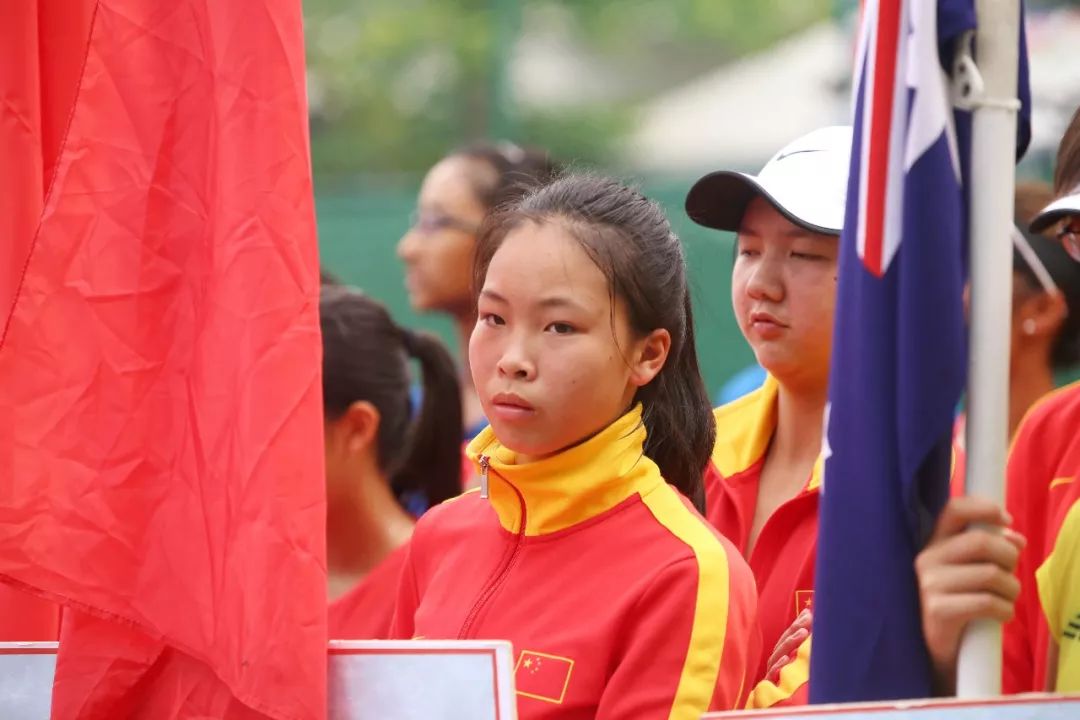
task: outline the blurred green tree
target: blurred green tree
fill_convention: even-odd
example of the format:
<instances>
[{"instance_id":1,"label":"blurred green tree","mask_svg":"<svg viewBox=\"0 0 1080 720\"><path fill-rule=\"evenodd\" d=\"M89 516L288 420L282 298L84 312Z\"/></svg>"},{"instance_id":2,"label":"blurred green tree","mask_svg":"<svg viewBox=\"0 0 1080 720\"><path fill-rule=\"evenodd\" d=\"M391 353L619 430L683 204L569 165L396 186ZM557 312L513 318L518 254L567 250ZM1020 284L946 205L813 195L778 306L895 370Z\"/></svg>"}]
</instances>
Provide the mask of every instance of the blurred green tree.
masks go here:
<instances>
[{"instance_id":1,"label":"blurred green tree","mask_svg":"<svg viewBox=\"0 0 1080 720\"><path fill-rule=\"evenodd\" d=\"M685 80L734 56L754 50L828 15L841 0L564 0L305 0L309 87L312 110L312 143L314 171L321 176L378 175L384 184L397 172L413 179L451 147L467 140L497 136L548 147L558 156L590 164L611 165L619 137L631 127L634 104L662 86ZM641 87L614 100L549 108L514 105L507 68L516 39L544 12L558 11L571 20L574 37L589 54L639 80Z\"/></svg>"}]
</instances>

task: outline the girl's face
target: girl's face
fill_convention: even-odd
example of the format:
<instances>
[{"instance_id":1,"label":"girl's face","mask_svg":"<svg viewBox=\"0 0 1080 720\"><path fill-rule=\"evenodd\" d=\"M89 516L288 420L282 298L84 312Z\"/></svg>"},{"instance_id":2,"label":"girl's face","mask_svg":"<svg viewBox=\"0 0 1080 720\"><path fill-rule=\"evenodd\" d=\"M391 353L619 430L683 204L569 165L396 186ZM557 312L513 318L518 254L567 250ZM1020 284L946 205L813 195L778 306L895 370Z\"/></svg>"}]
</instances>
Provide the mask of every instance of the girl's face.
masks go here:
<instances>
[{"instance_id":1,"label":"girl's face","mask_svg":"<svg viewBox=\"0 0 1080 720\"><path fill-rule=\"evenodd\" d=\"M485 216L486 210L473 190L474 175L483 170L478 162L466 157L452 156L441 161L430 170L421 187L414 224L398 244L397 253L406 266L406 285L412 306L419 311L437 311L458 314L470 308L472 260L476 239L475 234Z\"/></svg>"},{"instance_id":2,"label":"girl's face","mask_svg":"<svg viewBox=\"0 0 1080 720\"><path fill-rule=\"evenodd\" d=\"M761 365L784 385L798 385L814 390L827 388L836 292L838 237L808 231L790 222L763 198L757 197L748 205L737 238L737 255L733 269L732 298L737 322Z\"/></svg>"},{"instance_id":3,"label":"girl's face","mask_svg":"<svg viewBox=\"0 0 1080 720\"><path fill-rule=\"evenodd\" d=\"M472 374L484 410L500 443L520 454L519 461L526 462L558 452L599 432L629 408L637 388L648 383L660 371L671 343L667 330L655 330L643 338L632 333L625 304L621 299L611 300L607 278L575 239L557 221L542 224L526 223L510 232L492 258L478 300L478 320L470 340L469 354Z\"/></svg>"}]
</instances>

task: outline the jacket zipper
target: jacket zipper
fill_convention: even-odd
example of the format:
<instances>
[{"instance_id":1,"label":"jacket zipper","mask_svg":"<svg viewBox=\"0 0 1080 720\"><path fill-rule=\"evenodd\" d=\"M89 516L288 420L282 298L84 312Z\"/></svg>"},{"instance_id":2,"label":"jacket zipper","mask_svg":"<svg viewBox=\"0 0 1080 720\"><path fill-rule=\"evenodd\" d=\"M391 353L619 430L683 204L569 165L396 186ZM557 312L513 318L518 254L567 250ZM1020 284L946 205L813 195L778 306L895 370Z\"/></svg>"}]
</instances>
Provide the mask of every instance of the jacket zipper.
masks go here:
<instances>
[{"instance_id":1,"label":"jacket zipper","mask_svg":"<svg viewBox=\"0 0 1080 720\"><path fill-rule=\"evenodd\" d=\"M527 517L527 511L523 496L515 486L504 478L502 478L517 496L521 512L519 526L512 546L498 569L479 594L476 601L463 622L459 635L459 639L467 639L480 613L490 602L505 581L509 573L517 561L524 541ZM488 495L488 477L490 470L490 460L488 456L481 455L479 459L481 470L481 497L486 499Z\"/></svg>"},{"instance_id":2,"label":"jacket zipper","mask_svg":"<svg viewBox=\"0 0 1080 720\"><path fill-rule=\"evenodd\" d=\"M489 480L490 458L485 455L480 455L479 461L481 472L480 499L489 499Z\"/></svg>"}]
</instances>

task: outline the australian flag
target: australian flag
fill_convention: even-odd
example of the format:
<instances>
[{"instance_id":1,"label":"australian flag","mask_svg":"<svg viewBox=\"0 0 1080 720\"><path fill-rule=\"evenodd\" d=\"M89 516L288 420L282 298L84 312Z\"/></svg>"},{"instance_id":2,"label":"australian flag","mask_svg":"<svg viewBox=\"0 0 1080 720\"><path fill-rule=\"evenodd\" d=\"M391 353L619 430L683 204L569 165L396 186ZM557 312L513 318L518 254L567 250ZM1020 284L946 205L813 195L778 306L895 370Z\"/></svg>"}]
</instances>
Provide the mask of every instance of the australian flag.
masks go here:
<instances>
[{"instance_id":1,"label":"australian flag","mask_svg":"<svg viewBox=\"0 0 1080 720\"><path fill-rule=\"evenodd\" d=\"M865 0L854 82L854 132L844 229L841 238L837 304L824 452L826 458L817 562L810 700L816 703L927 697L931 694L931 669L922 634L914 561L948 495L951 430L966 380L966 329L962 298L966 277L970 115L953 109L946 72L963 33L976 27L973 0ZM1022 23L1019 97L1028 98ZM1020 148L1026 146L1029 125L1021 118Z\"/></svg>"}]
</instances>

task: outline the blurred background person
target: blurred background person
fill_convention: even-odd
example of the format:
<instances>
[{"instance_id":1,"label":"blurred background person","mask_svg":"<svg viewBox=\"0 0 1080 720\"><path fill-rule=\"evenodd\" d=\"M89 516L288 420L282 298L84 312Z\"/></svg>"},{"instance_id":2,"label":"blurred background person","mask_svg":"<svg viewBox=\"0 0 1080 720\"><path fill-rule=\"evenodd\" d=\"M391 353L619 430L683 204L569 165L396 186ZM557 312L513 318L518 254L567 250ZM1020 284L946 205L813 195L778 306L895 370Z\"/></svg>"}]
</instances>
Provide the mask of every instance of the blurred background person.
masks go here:
<instances>
[{"instance_id":1,"label":"blurred background person","mask_svg":"<svg viewBox=\"0 0 1080 720\"><path fill-rule=\"evenodd\" d=\"M526 190L546 182L556 176L556 167L544 151L504 144L474 144L454 152L436 164L426 175L420 190L411 227L398 244L397 252L406 267L406 285L412 307L419 312L444 313L452 318L456 330L466 439L473 437L487 424L469 373L467 351L468 339L477 320L471 288L473 255L479 228L489 211L517 198Z\"/></svg>"},{"instance_id":2,"label":"blurred background person","mask_svg":"<svg viewBox=\"0 0 1080 720\"><path fill-rule=\"evenodd\" d=\"M329 574L329 625L331 638L379 638L384 636L391 620L404 551L417 517L428 508L460 493L460 447L462 428L457 372L452 357L437 338L398 326L380 304L356 290L340 285L325 285L321 293L320 310L324 351L323 376L327 502L327 558ZM423 406L414 410L411 399L410 359L419 364L423 391Z\"/></svg>"},{"instance_id":3,"label":"blurred background person","mask_svg":"<svg viewBox=\"0 0 1080 720\"><path fill-rule=\"evenodd\" d=\"M1057 239L1046 233L1031 232L1028 225L1054 197L1051 185L1038 181L1019 181L1015 193L1015 225L1013 239L1013 287L1010 340L1009 401L1009 438L1013 437L1022 419L1038 400L1055 389L1057 377L1067 377L1080 363L1080 269ZM954 474L954 493L960 493L966 462L965 432L966 416L964 412L957 420L954 435L955 469Z\"/></svg>"},{"instance_id":4,"label":"blurred background person","mask_svg":"<svg viewBox=\"0 0 1080 720\"><path fill-rule=\"evenodd\" d=\"M1060 649L1066 672L1075 674L1067 679L1055 671L1059 642L1077 645L1073 637L1064 611L1071 607L1074 615L1080 591L1075 568L1077 527L1074 513L1069 533L1061 529L1070 507L1080 495L1080 381L1045 395L1025 416L1015 434L1007 465L1006 507L1015 519L1015 526L1029 540L1020 555L1017 573L1021 585L1014 618L1005 625L1003 635L1004 661L1003 691L1007 693L1054 689L1065 690L1079 688L1080 655L1064 644ZM1039 232L1049 231L1069 257L1080 266L1080 108L1061 139L1054 175L1054 190L1057 197L1032 221L1031 230ZM1052 550L1056 560L1048 560Z\"/></svg>"},{"instance_id":5,"label":"blurred background person","mask_svg":"<svg viewBox=\"0 0 1080 720\"><path fill-rule=\"evenodd\" d=\"M1023 416L1038 399L1054 389L1056 376L1073 371L1080 362L1080 266L1070 258L1062 244L1048 234L1031 232L1027 226L1054 197L1050 184L1030 181L1018 183L1015 204L1016 225L1021 236L1014 241L1014 270L1010 382L1009 433L1013 435Z\"/></svg>"}]
</instances>

